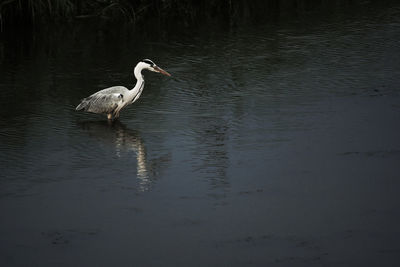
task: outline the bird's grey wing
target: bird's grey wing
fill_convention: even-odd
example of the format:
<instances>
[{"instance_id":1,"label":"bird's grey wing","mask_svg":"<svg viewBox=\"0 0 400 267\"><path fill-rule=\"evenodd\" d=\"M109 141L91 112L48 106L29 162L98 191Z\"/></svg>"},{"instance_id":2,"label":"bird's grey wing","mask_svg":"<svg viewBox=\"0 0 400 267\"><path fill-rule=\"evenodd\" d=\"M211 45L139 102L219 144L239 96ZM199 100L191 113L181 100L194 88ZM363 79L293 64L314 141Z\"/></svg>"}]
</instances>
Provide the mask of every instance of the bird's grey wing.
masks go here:
<instances>
[{"instance_id":1,"label":"bird's grey wing","mask_svg":"<svg viewBox=\"0 0 400 267\"><path fill-rule=\"evenodd\" d=\"M126 88L117 86L118 87L113 87L102 90L82 100L82 101L76 108L77 111L83 109L86 111L96 113L103 113L108 114L113 112L123 100Z\"/></svg>"}]
</instances>

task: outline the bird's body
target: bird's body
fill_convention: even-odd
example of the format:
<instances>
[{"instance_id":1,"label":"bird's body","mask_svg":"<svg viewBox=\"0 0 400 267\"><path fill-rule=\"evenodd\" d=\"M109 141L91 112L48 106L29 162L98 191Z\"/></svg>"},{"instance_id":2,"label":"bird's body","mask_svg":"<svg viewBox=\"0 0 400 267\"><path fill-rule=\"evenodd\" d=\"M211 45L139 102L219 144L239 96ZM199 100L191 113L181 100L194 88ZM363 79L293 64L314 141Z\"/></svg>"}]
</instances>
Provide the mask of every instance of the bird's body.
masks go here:
<instances>
[{"instance_id":1,"label":"bird's body","mask_svg":"<svg viewBox=\"0 0 400 267\"><path fill-rule=\"evenodd\" d=\"M121 110L123 108L130 104L134 103L140 96L143 91L144 85L144 79L141 73L142 69L147 69L151 71L158 72L168 76L171 75L157 66L150 60L146 59L139 62L135 67L134 74L137 80L136 84L134 88L130 90L123 86L115 86L104 89L97 92L82 100L80 104L76 108L76 110L83 110L89 112L102 114L106 114L109 120L113 119L118 118Z\"/></svg>"},{"instance_id":2,"label":"bird's body","mask_svg":"<svg viewBox=\"0 0 400 267\"><path fill-rule=\"evenodd\" d=\"M88 97L83 99L81 103L76 107L76 110L84 110L88 112L103 114L107 114L108 119L118 118L120 110L126 106L136 101L139 97L143 89L144 81L139 89L134 88L130 90L123 86L115 86L104 89L95 93Z\"/></svg>"}]
</instances>

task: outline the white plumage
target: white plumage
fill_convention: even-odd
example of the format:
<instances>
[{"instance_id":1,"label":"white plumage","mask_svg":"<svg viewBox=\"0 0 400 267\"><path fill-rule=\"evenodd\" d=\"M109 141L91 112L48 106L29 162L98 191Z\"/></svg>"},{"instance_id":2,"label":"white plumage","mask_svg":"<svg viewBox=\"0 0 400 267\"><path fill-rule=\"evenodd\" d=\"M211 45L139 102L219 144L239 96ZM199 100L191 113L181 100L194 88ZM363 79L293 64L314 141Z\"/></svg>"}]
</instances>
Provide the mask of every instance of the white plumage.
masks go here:
<instances>
[{"instance_id":1,"label":"white plumage","mask_svg":"<svg viewBox=\"0 0 400 267\"><path fill-rule=\"evenodd\" d=\"M134 75L137 80L136 84L134 88L130 90L123 86L115 86L104 89L93 94L88 97L84 98L81 102L76 108L76 110L83 110L89 112L95 113L106 114L108 119L111 120L119 117L119 114L122 108L126 107L126 106L135 102L140 96L143 90L144 86L144 79L141 71L145 69L163 74L168 76L172 76L169 73L159 67L152 61L148 59L144 59L137 64L134 70Z\"/></svg>"}]
</instances>

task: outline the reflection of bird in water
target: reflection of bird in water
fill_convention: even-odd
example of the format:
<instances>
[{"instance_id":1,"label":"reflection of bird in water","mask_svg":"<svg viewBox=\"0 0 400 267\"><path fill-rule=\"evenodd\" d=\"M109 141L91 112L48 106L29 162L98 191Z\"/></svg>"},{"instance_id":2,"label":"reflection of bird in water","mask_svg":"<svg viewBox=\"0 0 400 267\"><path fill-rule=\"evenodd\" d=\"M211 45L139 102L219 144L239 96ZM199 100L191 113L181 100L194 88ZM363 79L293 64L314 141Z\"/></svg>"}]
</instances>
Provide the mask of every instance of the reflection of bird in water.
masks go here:
<instances>
[{"instance_id":1,"label":"reflection of bird in water","mask_svg":"<svg viewBox=\"0 0 400 267\"><path fill-rule=\"evenodd\" d=\"M123 155L123 151L132 151L136 153L137 167L137 177L139 181L140 191L145 191L149 189L152 183L156 178L156 174L158 174L164 163L169 161L169 155L164 155L158 158L148 160L146 152L145 144L138 131L128 129L125 125L118 121L87 121L83 122L79 122L79 125L92 136L94 136L103 142L109 143L113 145L117 156L120 157Z\"/></svg>"},{"instance_id":2,"label":"reflection of bird in water","mask_svg":"<svg viewBox=\"0 0 400 267\"><path fill-rule=\"evenodd\" d=\"M137 64L134 70L134 75L137 80L136 84L134 88L130 90L125 87L121 86L115 86L104 89L93 94L88 97L83 99L80 104L76 108L76 110L82 110L94 113L106 114L108 119L112 120L119 117L120 110L130 104L134 103L140 96L143 90L144 86L144 79L141 70L148 70L166 75L171 76L169 73L159 67L152 61L148 59L144 59Z\"/></svg>"}]
</instances>

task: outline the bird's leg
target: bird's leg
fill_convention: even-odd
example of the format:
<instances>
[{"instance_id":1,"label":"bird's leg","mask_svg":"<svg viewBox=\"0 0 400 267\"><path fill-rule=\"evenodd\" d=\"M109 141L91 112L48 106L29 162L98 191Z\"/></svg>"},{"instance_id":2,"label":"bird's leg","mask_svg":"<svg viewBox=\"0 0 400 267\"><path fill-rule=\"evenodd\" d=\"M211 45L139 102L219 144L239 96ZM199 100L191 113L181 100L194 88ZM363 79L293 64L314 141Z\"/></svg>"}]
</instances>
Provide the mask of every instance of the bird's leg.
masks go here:
<instances>
[{"instance_id":1,"label":"bird's leg","mask_svg":"<svg viewBox=\"0 0 400 267\"><path fill-rule=\"evenodd\" d=\"M115 113L109 113L107 114L107 118L110 122L114 122L113 121L118 119L119 117L119 112Z\"/></svg>"}]
</instances>

